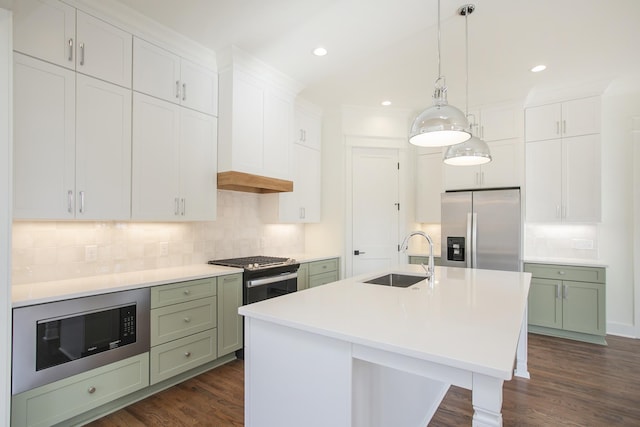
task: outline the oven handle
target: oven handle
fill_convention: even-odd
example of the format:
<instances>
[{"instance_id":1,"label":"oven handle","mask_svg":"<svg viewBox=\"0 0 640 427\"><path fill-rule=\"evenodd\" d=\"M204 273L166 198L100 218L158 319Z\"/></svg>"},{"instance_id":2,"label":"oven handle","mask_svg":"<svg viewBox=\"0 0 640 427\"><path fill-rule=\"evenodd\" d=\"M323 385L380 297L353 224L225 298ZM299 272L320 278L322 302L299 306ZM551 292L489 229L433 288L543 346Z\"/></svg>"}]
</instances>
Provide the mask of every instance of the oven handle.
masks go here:
<instances>
[{"instance_id":1,"label":"oven handle","mask_svg":"<svg viewBox=\"0 0 640 427\"><path fill-rule=\"evenodd\" d=\"M292 273L283 273L277 276L273 276L252 280L247 281L247 287L250 288L269 284L287 280L292 279L297 279L297 271Z\"/></svg>"}]
</instances>

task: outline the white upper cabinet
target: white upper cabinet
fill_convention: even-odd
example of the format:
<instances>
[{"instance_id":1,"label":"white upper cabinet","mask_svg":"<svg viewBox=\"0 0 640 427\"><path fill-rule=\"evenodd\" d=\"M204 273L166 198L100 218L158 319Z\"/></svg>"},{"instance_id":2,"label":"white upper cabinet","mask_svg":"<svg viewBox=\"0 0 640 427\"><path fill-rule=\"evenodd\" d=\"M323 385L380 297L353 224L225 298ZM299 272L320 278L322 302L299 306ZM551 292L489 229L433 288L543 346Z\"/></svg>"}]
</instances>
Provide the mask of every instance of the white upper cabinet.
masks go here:
<instances>
[{"instance_id":1,"label":"white upper cabinet","mask_svg":"<svg viewBox=\"0 0 640 427\"><path fill-rule=\"evenodd\" d=\"M218 87L218 76L214 71L183 58L160 47L134 36L133 47L133 89L140 92L208 114L217 115L218 109L217 97Z\"/></svg>"},{"instance_id":2,"label":"white upper cabinet","mask_svg":"<svg viewBox=\"0 0 640 427\"><path fill-rule=\"evenodd\" d=\"M470 121L473 125L473 134L486 142L496 141L508 139L522 138L524 133L523 114L523 108L521 104L515 103L508 104L488 105L470 111Z\"/></svg>"},{"instance_id":3,"label":"white upper cabinet","mask_svg":"<svg viewBox=\"0 0 640 427\"><path fill-rule=\"evenodd\" d=\"M294 139L295 143L319 150L321 149L321 121L319 113L308 106L304 105L296 105L295 112L295 120Z\"/></svg>"},{"instance_id":4,"label":"white upper cabinet","mask_svg":"<svg viewBox=\"0 0 640 427\"><path fill-rule=\"evenodd\" d=\"M14 217L21 219L128 219L130 215L131 91L118 86L82 75L77 76L74 72L39 60L16 53L14 59Z\"/></svg>"},{"instance_id":5,"label":"white upper cabinet","mask_svg":"<svg viewBox=\"0 0 640 427\"><path fill-rule=\"evenodd\" d=\"M601 164L600 141L600 97L591 97L527 109L526 114L527 138L526 149L526 220L533 222L597 222L601 220Z\"/></svg>"},{"instance_id":6,"label":"white upper cabinet","mask_svg":"<svg viewBox=\"0 0 640 427\"><path fill-rule=\"evenodd\" d=\"M589 97L565 102L526 108L526 142L545 140L600 133L600 97Z\"/></svg>"},{"instance_id":7,"label":"white upper cabinet","mask_svg":"<svg viewBox=\"0 0 640 427\"><path fill-rule=\"evenodd\" d=\"M132 35L110 24L56 0L21 0L14 3L14 50L112 83L131 88Z\"/></svg>"},{"instance_id":8,"label":"white upper cabinet","mask_svg":"<svg viewBox=\"0 0 640 427\"><path fill-rule=\"evenodd\" d=\"M74 197L75 193L75 72L16 53L14 57L14 102L13 106L14 124L14 151L13 155L14 193L13 206L15 219L72 219L75 215Z\"/></svg>"},{"instance_id":9,"label":"white upper cabinet","mask_svg":"<svg viewBox=\"0 0 640 427\"><path fill-rule=\"evenodd\" d=\"M486 164L478 166L453 166L444 164L444 185L446 190L476 189L481 188L512 187L516 187L521 185L523 164L523 154L522 143L518 141L508 140L488 142L488 144L492 158L492 161Z\"/></svg>"},{"instance_id":10,"label":"white upper cabinet","mask_svg":"<svg viewBox=\"0 0 640 427\"><path fill-rule=\"evenodd\" d=\"M181 107L175 104L139 93L134 93L133 102L133 172L132 195L132 218L136 220L167 221L215 221L216 211L216 149L217 119L212 116Z\"/></svg>"},{"instance_id":11,"label":"white upper cabinet","mask_svg":"<svg viewBox=\"0 0 640 427\"><path fill-rule=\"evenodd\" d=\"M77 74L76 82L76 219L125 220L130 218L131 188L131 90L83 75Z\"/></svg>"}]
</instances>

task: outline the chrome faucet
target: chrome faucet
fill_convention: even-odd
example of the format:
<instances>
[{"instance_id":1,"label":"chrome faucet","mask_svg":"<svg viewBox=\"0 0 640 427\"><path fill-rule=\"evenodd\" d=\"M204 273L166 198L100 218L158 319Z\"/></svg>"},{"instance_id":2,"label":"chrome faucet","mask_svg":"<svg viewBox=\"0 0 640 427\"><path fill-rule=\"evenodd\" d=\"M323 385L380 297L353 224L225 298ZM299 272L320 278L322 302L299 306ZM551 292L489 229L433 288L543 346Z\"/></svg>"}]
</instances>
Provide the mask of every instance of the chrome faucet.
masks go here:
<instances>
[{"instance_id":1,"label":"chrome faucet","mask_svg":"<svg viewBox=\"0 0 640 427\"><path fill-rule=\"evenodd\" d=\"M420 231L415 231L407 235L401 245L400 250L404 253L408 248L409 239L413 236L418 235L422 236L428 241L429 245L429 256L428 267L421 263L422 268L425 270L427 277L431 283L433 283L435 275L434 259L433 250L433 242L430 236L424 232Z\"/></svg>"}]
</instances>

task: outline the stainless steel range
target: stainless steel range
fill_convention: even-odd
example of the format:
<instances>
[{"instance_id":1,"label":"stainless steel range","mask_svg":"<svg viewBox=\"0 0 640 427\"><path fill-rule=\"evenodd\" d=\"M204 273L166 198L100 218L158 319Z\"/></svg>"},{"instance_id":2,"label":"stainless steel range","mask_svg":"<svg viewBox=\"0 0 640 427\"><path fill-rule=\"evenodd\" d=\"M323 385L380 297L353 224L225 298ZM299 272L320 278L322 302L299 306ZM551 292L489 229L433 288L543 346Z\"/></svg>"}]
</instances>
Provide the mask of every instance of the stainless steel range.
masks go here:
<instances>
[{"instance_id":1,"label":"stainless steel range","mask_svg":"<svg viewBox=\"0 0 640 427\"><path fill-rule=\"evenodd\" d=\"M299 267L299 263L290 258L261 256L248 257L214 260L207 262L210 264L240 268L244 268L243 279L243 304L248 304L294 292L297 290L297 271Z\"/></svg>"}]
</instances>

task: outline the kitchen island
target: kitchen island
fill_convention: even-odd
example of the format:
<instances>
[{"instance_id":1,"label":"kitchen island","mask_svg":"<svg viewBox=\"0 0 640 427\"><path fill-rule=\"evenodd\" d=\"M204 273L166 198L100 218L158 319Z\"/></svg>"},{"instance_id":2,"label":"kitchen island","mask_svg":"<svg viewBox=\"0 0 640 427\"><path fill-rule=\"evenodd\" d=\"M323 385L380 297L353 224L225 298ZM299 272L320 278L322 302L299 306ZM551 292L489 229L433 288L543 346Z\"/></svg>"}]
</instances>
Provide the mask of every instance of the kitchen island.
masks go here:
<instances>
[{"instance_id":1,"label":"kitchen island","mask_svg":"<svg viewBox=\"0 0 640 427\"><path fill-rule=\"evenodd\" d=\"M512 378L517 348L526 308L530 279L529 273L436 267L434 284L424 280L406 288L363 283L390 271L358 276L299 292L241 307L238 312L245 317L245 421L247 426L426 426L451 385L472 390L473 426L501 426L502 383ZM397 273L425 275L420 265L406 265L392 270Z\"/></svg>"}]
</instances>

